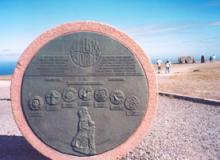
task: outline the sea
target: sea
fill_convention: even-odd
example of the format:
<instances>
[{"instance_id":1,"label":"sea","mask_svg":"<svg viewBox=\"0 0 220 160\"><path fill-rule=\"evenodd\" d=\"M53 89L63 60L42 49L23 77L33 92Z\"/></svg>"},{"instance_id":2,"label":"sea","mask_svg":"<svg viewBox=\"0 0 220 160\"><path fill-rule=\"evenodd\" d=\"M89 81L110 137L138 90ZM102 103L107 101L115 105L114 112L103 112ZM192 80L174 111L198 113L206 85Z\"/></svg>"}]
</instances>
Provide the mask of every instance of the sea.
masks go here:
<instances>
[{"instance_id":1,"label":"sea","mask_svg":"<svg viewBox=\"0 0 220 160\"><path fill-rule=\"evenodd\" d=\"M15 61L0 61L0 75L12 75L16 66L17 62Z\"/></svg>"},{"instance_id":2,"label":"sea","mask_svg":"<svg viewBox=\"0 0 220 160\"><path fill-rule=\"evenodd\" d=\"M0 60L0 76L3 75L12 75L16 66L17 62L18 61L6 61ZM178 63L178 58L176 57L171 57L167 58L162 58L160 59L164 62L168 60L172 62L170 63ZM156 64L157 60L156 58L152 58L151 61L154 64ZM195 60L198 61L199 61L199 57L195 57ZM219 58L218 56L216 60L220 60L220 56Z\"/></svg>"}]
</instances>

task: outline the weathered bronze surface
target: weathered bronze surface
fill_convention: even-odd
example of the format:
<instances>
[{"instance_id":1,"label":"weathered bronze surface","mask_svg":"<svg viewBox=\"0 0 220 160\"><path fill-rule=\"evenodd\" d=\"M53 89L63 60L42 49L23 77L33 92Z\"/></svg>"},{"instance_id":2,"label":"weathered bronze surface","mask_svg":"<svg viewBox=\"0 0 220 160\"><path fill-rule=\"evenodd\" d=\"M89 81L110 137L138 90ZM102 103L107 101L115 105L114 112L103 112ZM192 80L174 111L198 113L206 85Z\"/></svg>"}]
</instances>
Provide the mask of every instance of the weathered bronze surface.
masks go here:
<instances>
[{"instance_id":1,"label":"weathered bronze surface","mask_svg":"<svg viewBox=\"0 0 220 160\"><path fill-rule=\"evenodd\" d=\"M22 105L26 120L33 131L44 143L58 151L64 153L79 156L88 156L103 153L116 147L122 143L134 132L141 122L147 109L146 107L148 94L147 80L142 68L138 61L129 49L116 40L101 34L93 32L78 32L61 36L51 41L41 48L28 66L23 77L22 92Z\"/></svg>"}]
</instances>

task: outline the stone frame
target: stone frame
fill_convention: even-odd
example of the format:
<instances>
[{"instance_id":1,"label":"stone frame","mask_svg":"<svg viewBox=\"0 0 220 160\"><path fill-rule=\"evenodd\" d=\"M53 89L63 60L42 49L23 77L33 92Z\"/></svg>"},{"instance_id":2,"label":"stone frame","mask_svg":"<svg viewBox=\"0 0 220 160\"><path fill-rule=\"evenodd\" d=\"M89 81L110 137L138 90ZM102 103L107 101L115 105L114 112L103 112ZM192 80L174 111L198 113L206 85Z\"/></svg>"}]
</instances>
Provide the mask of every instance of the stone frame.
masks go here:
<instances>
[{"instance_id":1,"label":"stone frame","mask_svg":"<svg viewBox=\"0 0 220 160\"><path fill-rule=\"evenodd\" d=\"M157 100L158 99L156 75L150 60L144 52L139 46L139 45L124 33L108 25L100 23L89 21L84 21L82 22L76 22L63 24L44 33L34 40L23 53L18 62L12 78L10 93L11 97L11 102L14 118L20 131L30 144L37 150L45 156L51 159L55 159L72 160L76 159L85 160L94 160L98 159L101 160L114 159L119 158L136 147L143 139L149 129L156 114ZM97 155L86 157L79 157L61 153L51 148L45 144L34 134L26 121L22 110L21 101L21 87L24 73L28 65L31 61L34 56L40 48L51 40L64 34L76 32L80 32L81 31L86 31L97 32L113 38L117 40L131 50L131 51L139 61L143 68L145 73L148 84L149 91L148 104L145 105L148 106L147 111L144 116L143 120L135 132L123 143L117 147L109 151Z\"/></svg>"}]
</instances>

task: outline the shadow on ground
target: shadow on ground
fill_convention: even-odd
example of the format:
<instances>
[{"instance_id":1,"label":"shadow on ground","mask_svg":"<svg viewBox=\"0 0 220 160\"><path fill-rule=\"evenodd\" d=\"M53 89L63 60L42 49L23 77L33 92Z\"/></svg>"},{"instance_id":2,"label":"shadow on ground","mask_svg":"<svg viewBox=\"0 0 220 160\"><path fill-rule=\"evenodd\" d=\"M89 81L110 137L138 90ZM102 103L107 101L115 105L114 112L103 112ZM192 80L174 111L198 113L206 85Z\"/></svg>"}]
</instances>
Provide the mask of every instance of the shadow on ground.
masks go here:
<instances>
[{"instance_id":1,"label":"shadow on ground","mask_svg":"<svg viewBox=\"0 0 220 160\"><path fill-rule=\"evenodd\" d=\"M38 152L21 136L14 136L0 135L0 160L38 160L47 160L49 159L45 157Z\"/></svg>"}]
</instances>

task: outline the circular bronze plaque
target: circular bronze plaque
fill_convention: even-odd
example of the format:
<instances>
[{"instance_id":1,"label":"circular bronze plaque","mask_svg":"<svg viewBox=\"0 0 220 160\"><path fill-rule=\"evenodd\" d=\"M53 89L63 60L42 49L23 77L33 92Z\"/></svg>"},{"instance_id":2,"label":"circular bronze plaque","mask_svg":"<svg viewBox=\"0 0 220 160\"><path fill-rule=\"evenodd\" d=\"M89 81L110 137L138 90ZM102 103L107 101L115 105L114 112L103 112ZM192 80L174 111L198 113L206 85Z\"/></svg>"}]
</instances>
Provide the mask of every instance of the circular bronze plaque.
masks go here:
<instances>
[{"instance_id":1,"label":"circular bronze plaque","mask_svg":"<svg viewBox=\"0 0 220 160\"><path fill-rule=\"evenodd\" d=\"M138 131L138 129L145 119L149 104L149 88L148 75L137 57L135 52L116 38L107 34L93 30L84 30L80 29L76 32L67 32L52 38L38 48L30 59L23 70L20 89L21 93L20 95L21 109L30 131L42 143L56 151L63 154L72 156L85 157L98 155L112 150L123 144L133 135Z\"/></svg>"},{"instance_id":2,"label":"circular bronze plaque","mask_svg":"<svg viewBox=\"0 0 220 160\"><path fill-rule=\"evenodd\" d=\"M135 56L128 48L116 40L112 38L99 33L91 32L76 32L57 37L46 44L38 51L28 66L23 77L22 90L22 107L27 121L33 131L44 143L57 150L63 153L80 156L85 156L103 153L116 147L125 141L136 129L140 124L147 109L146 107L148 91L146 83L146 78L142 68ZM34 107L39 109L33 109L34 103L38 103L41 107Z\"/></svg>"}]
</instances>

